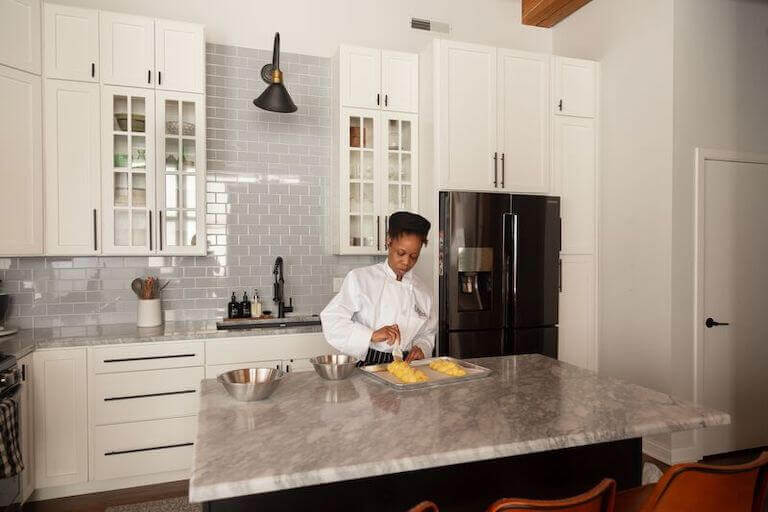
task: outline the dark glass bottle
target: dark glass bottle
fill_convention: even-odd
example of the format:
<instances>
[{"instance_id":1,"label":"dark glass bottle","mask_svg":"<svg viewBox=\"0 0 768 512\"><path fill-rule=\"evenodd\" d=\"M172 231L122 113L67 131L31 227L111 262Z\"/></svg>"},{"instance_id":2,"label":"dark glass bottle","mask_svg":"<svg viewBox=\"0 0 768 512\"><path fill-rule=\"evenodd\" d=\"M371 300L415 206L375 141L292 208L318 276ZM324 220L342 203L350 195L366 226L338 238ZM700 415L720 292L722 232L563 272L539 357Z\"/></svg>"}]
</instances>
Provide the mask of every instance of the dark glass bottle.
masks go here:
<instances>
[{"instance_id":1,"label":"dark glass bottle","mask_svg":"<svg viewBox=\"0 0 768 512\"><path fill-rule=\"evenodd\" d=\"M231 300L228 305L228 318L233 319L240 317L240 304L238 304L234 291L232 294Z\"/></svg>"},{"instance_id":2,"label":"dark glass bottle","mask_svg":"<svg viewBox=\"0 0 768 512\"><path fill-rule=\"evenodd\" d=\"M244 318L251 318L251 303L248 297L246 292L244 292L242 302L240 303L241 317Z\"/></svg>"}]
</instances>

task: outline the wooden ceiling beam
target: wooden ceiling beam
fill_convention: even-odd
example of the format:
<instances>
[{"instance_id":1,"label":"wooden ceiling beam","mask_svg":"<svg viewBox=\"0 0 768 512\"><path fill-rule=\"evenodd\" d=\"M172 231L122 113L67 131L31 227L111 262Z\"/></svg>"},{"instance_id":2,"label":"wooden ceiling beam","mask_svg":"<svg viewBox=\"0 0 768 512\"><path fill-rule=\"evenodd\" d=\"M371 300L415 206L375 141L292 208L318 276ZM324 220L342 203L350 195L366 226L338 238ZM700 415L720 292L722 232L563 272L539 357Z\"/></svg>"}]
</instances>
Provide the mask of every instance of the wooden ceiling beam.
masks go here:
<instances>
[{"instance_id":1,"label":"wooden ceiling beam","mask_svg":"<svg viewBox=\"0 0 768 512\"><path fill-rule=\"evenodd\" d=\"M536 26L550 28L571 14L591 1L592 0L522 0L522 21L524 25Z\"/></svg>"}]
</instances>

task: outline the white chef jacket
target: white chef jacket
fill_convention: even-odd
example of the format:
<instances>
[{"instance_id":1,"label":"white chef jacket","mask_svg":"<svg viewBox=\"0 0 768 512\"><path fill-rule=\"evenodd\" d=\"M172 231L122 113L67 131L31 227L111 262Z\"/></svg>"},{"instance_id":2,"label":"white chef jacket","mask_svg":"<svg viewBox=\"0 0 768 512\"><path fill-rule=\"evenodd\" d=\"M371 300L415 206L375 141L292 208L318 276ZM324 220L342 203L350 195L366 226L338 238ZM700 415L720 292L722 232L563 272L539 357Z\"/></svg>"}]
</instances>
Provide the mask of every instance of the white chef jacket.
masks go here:
<instances>
[{"instance_id":1,"label":"white chef jacket","mask_svg":"<svg viewBox=\"0 0 768 512\"><path fill-rule=\"evenodd\" d=\"M395 273L386 261L377 264L352 270L345 277L340 291L329 303L320 315L324 335L329 344L343 353L364 360L369 347L384 352L391 352L394 347L386 342L371 342L372 333L383 326L398 324L401 336L400 345L403 351L408 351L414 346L420 347L426 357L431 357L437 324L431 295L426 287L409 270L399 282Z\"/></svg>"}]
</instances>

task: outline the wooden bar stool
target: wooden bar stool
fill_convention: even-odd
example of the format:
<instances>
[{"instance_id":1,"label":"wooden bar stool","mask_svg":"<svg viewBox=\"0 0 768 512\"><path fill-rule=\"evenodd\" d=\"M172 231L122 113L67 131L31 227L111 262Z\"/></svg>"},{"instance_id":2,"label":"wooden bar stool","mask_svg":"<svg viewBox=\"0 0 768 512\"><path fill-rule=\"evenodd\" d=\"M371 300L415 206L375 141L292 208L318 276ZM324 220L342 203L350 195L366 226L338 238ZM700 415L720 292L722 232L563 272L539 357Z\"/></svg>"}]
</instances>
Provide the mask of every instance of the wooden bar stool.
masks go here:
<instances>
[{"instance_id":1,"label":"wooden bar stool","mask_svg":"<svg viewBox=\"0 0 768 512\"><path fill-rule=\"evenodd\" d=\"M733 512L764 512L766 503L766 494L768 490L768 450L755 460L746 464L729 466L718 466L702 464L679 464L670 468L655 485L646 486L621 492L617 497L616 506L617 512L654 512L681 511L714 512L726 511Z\"/></svg>"},{"instance_id":2,"label":"wooden bar stool","mask_svg":"<svg viewBox=\"0 0 768 512\"><path fill-rule=\"evenodd\" d=\"M409 510L408 512L439 512L437 505L429 501L423 501Z\"/></svg>"},{"instance_id":3,"label":"wooden bar stool","mask_svg":"<svg viewBox=\"0 0 768 512\"><path fill-rule=\"evenodd\" d=\"M611 479L604 479L593 489L577 496L560 500L534 500L511 498L498 500L488 508L486 512L543 511L597 512L613 512L616 492L616 482Z\"/></svg>"}]
</instances>

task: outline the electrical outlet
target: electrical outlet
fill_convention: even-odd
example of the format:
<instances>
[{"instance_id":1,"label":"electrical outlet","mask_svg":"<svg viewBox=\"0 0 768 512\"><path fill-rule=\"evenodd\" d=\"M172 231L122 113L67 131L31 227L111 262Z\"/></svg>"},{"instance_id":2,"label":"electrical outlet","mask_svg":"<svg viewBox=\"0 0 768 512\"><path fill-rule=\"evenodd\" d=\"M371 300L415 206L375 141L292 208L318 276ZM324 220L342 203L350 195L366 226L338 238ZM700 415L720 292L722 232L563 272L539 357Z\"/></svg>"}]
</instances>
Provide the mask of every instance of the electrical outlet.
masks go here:
<instances>
[{"instance_id":1,"label":"electrical outlet","mask_svg":"<svg viewBox=\"0 0 768 512\"><path fill-rule=\"evenodd\" d=\"M341 289L342 284L343 282L343 278L335 277L333 279L333 291L334 293L338 293Z\"/></svg>"}]
</instances>

